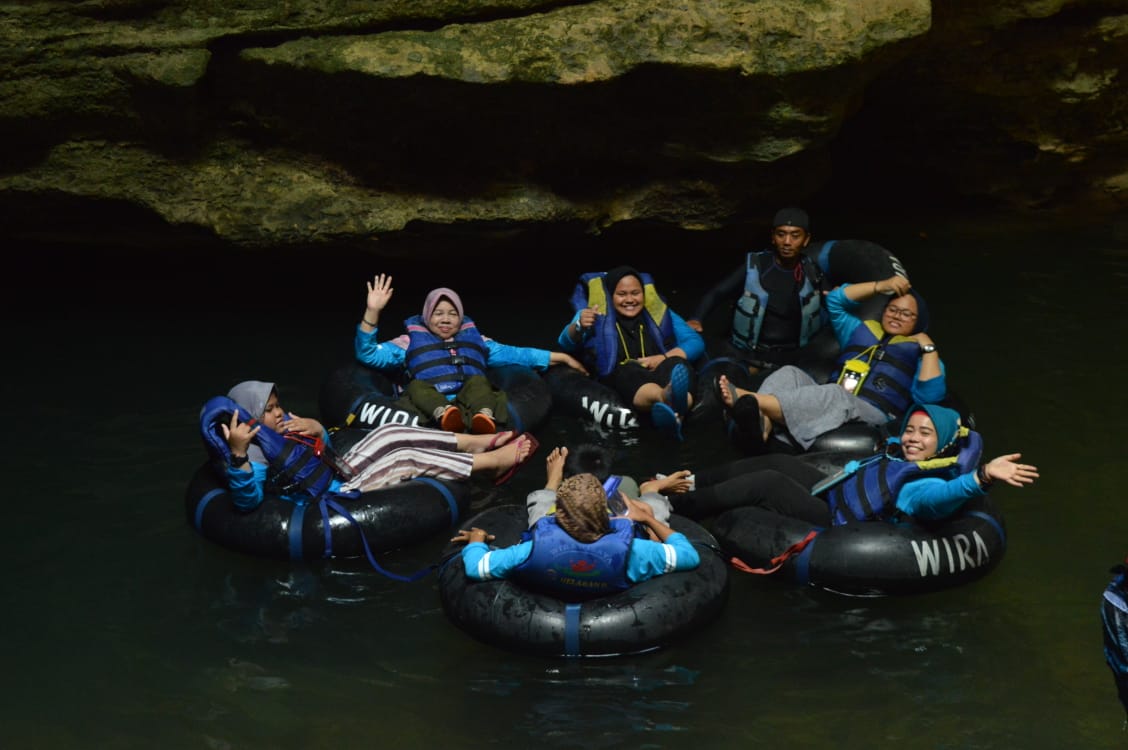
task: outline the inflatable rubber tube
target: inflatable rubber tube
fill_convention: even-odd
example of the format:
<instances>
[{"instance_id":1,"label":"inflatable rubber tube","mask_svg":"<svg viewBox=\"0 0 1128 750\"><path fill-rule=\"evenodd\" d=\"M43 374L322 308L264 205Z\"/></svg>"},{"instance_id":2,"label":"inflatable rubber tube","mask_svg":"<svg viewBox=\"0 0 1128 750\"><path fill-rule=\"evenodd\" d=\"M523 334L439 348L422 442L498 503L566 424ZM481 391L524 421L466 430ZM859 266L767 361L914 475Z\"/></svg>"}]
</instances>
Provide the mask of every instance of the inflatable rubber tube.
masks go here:
<instances>
[{"instance_id":1,"label":"inflatable rubber tube","mask_svg":"<svg viewBox=\"0 0 1128 750\"><path fill-rule=\"evenodd\" d=\"M312 560L330 557L359 557L365 555L365 542L373 553L409 546L450 531L469 510L471 483L420 478L363 494L356 500L334 498L353 520L334 509L314 503L302 507L269 494L258 508L245 512L236 508L230 497L224 476L208 462L199 467L190 481L185 496L185 507L188 523L207 539L229 549L253 555L283 560Z\"/></svg>"},{"instance_id":2,"label":"inflatable rubber tube","mask_svg":"<svg viewBox=\"0 0 1128 750\"><path fill-rule=\"evenodd\" d=\"M590 421L601 427L613 430L628 431L638 430L640 423L631 404L624 401L614 389L565 365L555 365L547 370L543 377L550 391L553 409L563 416Z\"/></svg>"},{"instance_id":3,"label":"inflatable rubber tube","mask_svg":"<svg viewBox=\"0 0 1128 750\"><path fill-rule=\"evenodd\" d=\"M696 543L702 562L695 570L666 574L638 584L621 593L580 603L567 603L548 595L536 593L507 580L475 581L466 577L460 554L462 545L449 545L438 583L443 609L455 625L482 641L501 648L543 656L584 657L623 655L655 650L697 632L718 615L728 597L728 568L716 551L716 540L702 526L676 514L670 518L670 525ZM495 536L494 546L503 547L518 543L527 527L527 511L523 506L509 505L492 508L467 521L463 528L477 527L486 529Z\"/></svg>"},{"instance_id":4,"label":"inflatable rubber tube","mask_svg":"<svg viewBox=\"0 0 1128 750\"><path fill-rule=\"evenodd\" d=\"M813 533L813 538L799 554L788 559L773 576L839 593L858 596L880 596L931 592L964 584L982 578L999 564L1006 551L1005 521L989 496L971 499L957 514L939 523L919 523L863 522L825 529L757 507L741 507L719 514L710 528L726 554L753 568L769 568L772 560ZM846 462L833 454L803 456L829 475Z\"/></svg>"}]
</instances>

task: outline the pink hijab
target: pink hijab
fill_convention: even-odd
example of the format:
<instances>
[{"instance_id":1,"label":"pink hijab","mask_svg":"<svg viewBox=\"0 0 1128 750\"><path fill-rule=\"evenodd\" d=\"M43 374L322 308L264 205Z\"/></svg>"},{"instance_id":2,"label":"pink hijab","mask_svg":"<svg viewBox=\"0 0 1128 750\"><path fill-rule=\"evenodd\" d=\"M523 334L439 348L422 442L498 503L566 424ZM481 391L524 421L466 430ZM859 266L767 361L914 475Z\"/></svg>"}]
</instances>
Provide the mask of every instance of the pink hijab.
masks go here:
<instances>
[{"instance_id":1,"label":"pink hijab","mask_svg":"<svg viewBox=\"0 0 1128 750\"><path fill-rule=\"evenodd\" d=\"M442 298L448 299L457 311L459 318L463 318L464 316L462 301L457 293L450 289L445 287L441 287L431 290L427 295L423 306L422 317L425 325L428 322L436 306Z\"/></svg>"}]
</instances>

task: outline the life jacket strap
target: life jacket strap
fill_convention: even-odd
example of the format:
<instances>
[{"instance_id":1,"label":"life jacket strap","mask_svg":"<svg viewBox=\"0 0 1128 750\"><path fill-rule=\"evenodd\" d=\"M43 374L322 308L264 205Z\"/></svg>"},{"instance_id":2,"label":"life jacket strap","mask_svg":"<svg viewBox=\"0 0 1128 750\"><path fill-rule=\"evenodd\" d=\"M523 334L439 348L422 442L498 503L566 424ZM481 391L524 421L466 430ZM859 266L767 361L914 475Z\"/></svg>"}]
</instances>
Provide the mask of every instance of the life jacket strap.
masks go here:
<instances>
[{"instance_id":1,"label":"life jacket strap","mask_svg":"<svg viewBox=\"0 0 1128 750\"><path fill-rule=\"evenodd\" d=\"M730 564L735 568L743 572L752 574L767 575L778 571L787 560L803 551L818 535L819 530L811 530L804 538L788 547L783 553L771 559L769 567L761 568L753 568L735 556L730 559Z\"/></svg>"}]
</instances>

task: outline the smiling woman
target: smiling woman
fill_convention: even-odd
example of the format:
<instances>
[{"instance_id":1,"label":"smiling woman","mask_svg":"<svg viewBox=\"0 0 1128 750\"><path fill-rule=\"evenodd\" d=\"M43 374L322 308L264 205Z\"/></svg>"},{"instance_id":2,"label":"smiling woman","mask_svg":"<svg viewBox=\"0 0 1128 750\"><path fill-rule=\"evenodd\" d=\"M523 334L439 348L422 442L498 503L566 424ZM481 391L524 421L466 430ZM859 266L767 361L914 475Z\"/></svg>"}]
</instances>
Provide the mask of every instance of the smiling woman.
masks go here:
<instances>
[{"instance_id":1,"label":"smiling woman","mask_svg":"<svg viewBox=\"0 0 1128 750\"><path fill-rule=\"evenodd\" d=\"M769 375L755 392L729 386L727 379L719 381L726 406L733 409L751 452L763 452L771 434L792 448L808 450L819 436L852 421L879 426L901 417L910 402L939 403L947 396L945 371L935 344L926 331L929 319L926 304L904 276L895 275L880 281L842 285L825 298L832 326L841 348L837 371L827 383L819 383L799 367L785 366ZM880 293L890 295L879 320L863 320L856 315L863 301Z\"/></svg>"},{"instance_id":2,"label":"smiling woman","mask_svg":"<svg viewBox=\"0 0 1128 750\"><path fill-rule=\"evenodd\" d=\"M713 531L739 569L755 573L774 573L791 560L789 570L800 581L851 594L905 593L946 587L980 577L998 562L1005 550L1005 534L1001 518L985 497L993 482L1002 481L1020 488L1038 478L1037 467L1019 463L1020 454L1006 454L979 465L983 442L979 434L961 425L959 413L941 406L925 405L912 409L904 421L899 438L890 439L885 451L851 460L839 456L840 471L809 486L813 462L828 460L824 454L778 455L751 460L765 462L763 467L748 473L742 485L748 506L720 514Z\"/></svg>"},{"instance_id":3,"label":"smiling woman","mask_svg":"<svg viewBox=\"0 0 1128 750\"><path fill-rule=\"evenodd\" d=\"M421 314L410 317L404 323L406 333L384 342L378 340L378 325L381 313L393 296L392 276L378 273L368 285L366 309L357 327L354 346L357 361L402 382L405 394L398 403L425 424L433 424L444 430L459 433L468 430L476 434L495 434L500 426L513 427L516 421L510 416L507 392L494 387L488 376L489 369L512 365L543 371L553 364L562 364L583 371L583 366L570 355L562 352L501 344L481 333L472 319L465 315L461 298L454 290L444 287L432 289L425 298Z\"/></svg>"},{"instance_id":4,"label":"smiling woman","mask_svg":"<svg viewBox=\"0 0 1128 750\"><path fill-rule=\"evenodd\" d=\"M558 399L564 408L580 414L589 413L588 403L621 399L611 407L619 413L630 408L647 422L678 438L682 439L682 425L694 403L695 368L704 362L705 344L700 334L694 330L670 307L659 293L652 277L629 266L619 266L606 272L583 274L572 296L573 316L558 337L559 347L578 356L606 393L588 393L562 379L552 379L554 401Z\"/></svg>"}]
</instances>

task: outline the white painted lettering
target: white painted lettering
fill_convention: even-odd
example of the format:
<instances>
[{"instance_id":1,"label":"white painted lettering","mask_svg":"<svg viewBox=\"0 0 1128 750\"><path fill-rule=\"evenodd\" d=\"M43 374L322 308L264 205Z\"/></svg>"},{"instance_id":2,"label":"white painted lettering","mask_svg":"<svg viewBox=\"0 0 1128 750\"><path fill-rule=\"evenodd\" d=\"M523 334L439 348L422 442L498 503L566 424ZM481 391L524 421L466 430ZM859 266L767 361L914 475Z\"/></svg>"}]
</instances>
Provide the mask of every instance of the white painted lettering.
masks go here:
<instances>
[{"instance_id":1,"label":"white painted lettering","mask_svg":"<svg viewBox=\"0 0 1128 750\"><path fill-rule=\"evenodd\" d=\"M972 532L971 537L961 534L929 541L910 540L921 577L939 574L942 558L946 557L948 572L955 573L957 569L963 571L984 566L990 562L990 553L986 542L978 532Z\"/></svg>"},{"instance_id":2,"label":"white painted lettering","mask_svg":"<svg viewBox=\"0 0 1128 750\"><path fill-rule=\"evenodd\" d=\"M917 560L919 572L922 577L929 575L938 575L939 553L937 542L933 541L930 545L927 541L919 543L915 540L911 540L911 544Z\"/></svg>"},{"instance_id":3,"label":"white painted lettering","mask_svg":"<svg viewBox=\"0 0 1128 750\"><path fill-rule=\"evenodd\" d=\"M589 413L596 424L610 428L617 428L628 429L637 428L638 424L632 409L621 407L614 407L599 401L590 400L586 395L580 398L582 407Z\"/></svg>"},{"instance_id":4,"label":"white painted lettering","mask_svg":"<svg viewBox=\"0 0 1128 750\"><path fill-rule=\"evenodd\" d=\"M955 563L952 551L952 547L949 538L942 538L940 540L944 547L948 562L948 573L955 573Z\"/></svg>"},{"instance_id":5,"label":"white painted lettering","mask_svg":"<svg viewBox=\"0 0 1128 750\"><path fill-rule=\"evenodd\" d=\"M402 409L394 409L388 406L369 403L363 403L360 410L359 420L362 424L370 426L393 424L403 425L418 426L420 419L417 415Z\"/></svg>"},{"instance_id":6,"label":"white painted lettering","mask_svg":"<svg viewBox=\"0 0 1128 750\"><path fill-rule=\"evenodd\" d=\"M971 541L966 535L960 534L953 539L959 554L959 567L961 571L971 568L976 567L976 563L971 557L969 553L971 545Z\"/></svg>"},{"instance_id":7,"label":"white painted lettering","mask_svg":"<svg viewBox=\"0 0 1128 750\"><path fill-rule=\"evenodd\" d=\"M386 410L386 406L377 406L367 402L362 405L360 415L360 421L365 424L375 424L381 412Z\"/></svg>"},{"instance_id":8,"label":"white painted lettering","mask_svg":"<svg viewBox=\"0 0 1128 750\"><path fill-rule=\"evenodd\" d=\"M985 565L990 559L990 555L986 543L978 533L979 532L972 532L976 542L977 556L976 566Z\"/></svg>"}]
</instances>

